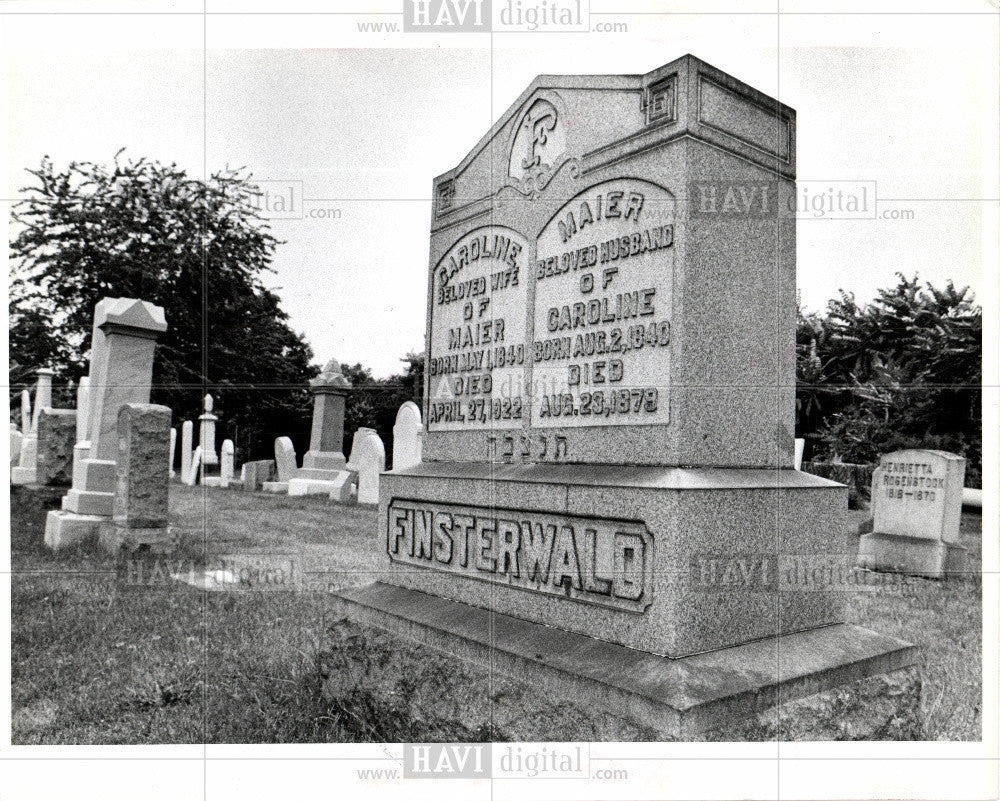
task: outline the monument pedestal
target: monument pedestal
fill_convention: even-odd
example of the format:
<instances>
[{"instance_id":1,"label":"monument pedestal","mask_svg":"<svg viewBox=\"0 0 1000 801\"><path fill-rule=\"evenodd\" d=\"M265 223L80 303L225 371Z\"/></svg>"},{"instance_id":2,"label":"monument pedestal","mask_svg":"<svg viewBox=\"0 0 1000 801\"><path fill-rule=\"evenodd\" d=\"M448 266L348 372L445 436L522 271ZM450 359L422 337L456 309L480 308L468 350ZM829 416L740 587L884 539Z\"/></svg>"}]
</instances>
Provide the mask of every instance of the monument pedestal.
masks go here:
<instances>
[{"instance_id":1,"label":"monument pedestal","mask_svg":"<svg viewBox=\"0 0 1000 801\"><path fill-rule=\"evenodd\" d=\"M967 549L960 545L939 540L874 532L861 536L857 561L859 567L872 570L933 578L943 578L964 574L967 570Z\"/></svg>"},{"instance_id":2,"label":"monument pedestal","mask_svg":"<svg viewBox=\"0 0 1000 801\"><path fill-rule=\"evenodd\" d=\"M843 622L854 559L845 518L846 487L793 469L781 470L546 464L518 465L427 462L408 470L383 474L378 524L390 561L382 581L551 626L664 656L679 657L769 637Z\"/></svg>"},{"instance_id":3,"label":"monument pedestal","mask_svg":"<svg viewBox=\"0 0 1000 801\"><path fill-rule=\"evenodd\" d=\"M333 611L361 624L361 648L353 636L326 657L324 695L350 698L359 675L364 691L417 704L423 723L441 723L451 740L457 731L480 732L479 718L500 729L494 736L540 740L687 740L714 739L712 732L739 731L769 708L870 677L902 671L917 662L918 649L900 640L853 625L840 624L675 659L650 654L412 590L379 583L341 591L333 596ZM435 687L444 684L452 702L421 703L421 675L432 675ZM466 674L456 660L434 660L423 645L489 670L490 681ZM366 626L382 629L419 645L406 648L384 642ZM915 695L892 692L896 704L885 717L888 724L900 716L902 701ZM505 677L516 679L509 691L487 692ZM405 694L398 691L399 676L418 677ZM421 670L416 665L434 661L433 669ZM427 709L443 719L426 721ZM574 705L569 713L560 714L564 704ZM514 708L504 700L514 694ZM380 643L388 660L378 653ZM740 731L739 739L752 739Z\"/></svg>"}]
</instances>

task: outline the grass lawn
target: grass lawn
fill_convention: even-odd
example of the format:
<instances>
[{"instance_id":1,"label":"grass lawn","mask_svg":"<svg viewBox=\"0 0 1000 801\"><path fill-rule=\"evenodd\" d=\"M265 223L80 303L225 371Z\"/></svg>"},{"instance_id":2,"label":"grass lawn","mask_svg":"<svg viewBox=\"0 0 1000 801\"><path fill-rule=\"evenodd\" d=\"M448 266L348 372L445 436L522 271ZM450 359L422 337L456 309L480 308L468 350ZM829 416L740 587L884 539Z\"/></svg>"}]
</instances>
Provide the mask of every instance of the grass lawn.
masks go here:
<instances>
[{"instance_id":1,"label":"grass lawn","mask_svg":"<svg viewBox=\"0 0 1000 801\"><path fill-rule=\"evenodd\" d=\"M336 506L322 497L294 498L233 490L190 488L175 483L171 488L171 523L182 538L178 552L166 560L147 557L140 562L115 561L87 545L53 557L42 544L45 513L58 506L63 490L11 488L12 585L12 737L14 744L103 743L342 742L358 740L359 722L322 701L316 660L329 624L324 591L280 591L291 569L299 581L318 587L364 584L374 580L380 561L374 509ZM923 710L927 739L979 739L981 722L981 584L977 576L943 582L905 578L852 598L850 621L920 644L924 657ZM238 553L234 575L255 576L256 589L209 593L169 578L169 573L193 573ZM980 564L980 517L965 514L961 525L971 564ZM253 570L270 567L269 585ZM851 513L855 526L866 514Z\"/></svg>"}]
</instances>

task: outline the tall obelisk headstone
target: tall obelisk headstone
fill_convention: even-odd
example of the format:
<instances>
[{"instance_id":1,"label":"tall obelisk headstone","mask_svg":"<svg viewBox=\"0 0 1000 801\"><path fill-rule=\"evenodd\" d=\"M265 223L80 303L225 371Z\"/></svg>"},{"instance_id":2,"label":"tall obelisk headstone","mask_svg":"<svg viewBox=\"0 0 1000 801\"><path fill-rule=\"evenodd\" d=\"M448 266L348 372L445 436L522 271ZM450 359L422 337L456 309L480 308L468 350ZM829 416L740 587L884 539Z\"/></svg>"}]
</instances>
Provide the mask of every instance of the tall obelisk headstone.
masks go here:
<instances>
[{"instance_id":1,"label":"tall obelisk headstone","mask_svg":"<svg viewBox=\"0 0 1000 801\"><path fill-rule=\"evenodd\" d=\"M55 549L97 532L102 519L112 515L116 479L115 464L118 451L117 427L119 409L129 403L148 403L156 340L167 328L163 309L145 301L126 298L105 298L95 308L95 335L92 342L89 395L88 433L90 445L88 457L74 464L73 487L63 500L63 510L49 513L46 525L46 544Z\"/></svg>"},{"instance_id":2,"label":"tall obelisk headstone","mask_svg":"<svg viewBox=\"0 0 1000 801\"><path fill-rule=\"evenodd\" d=\"M691 55L642 75L539 76L457 167L434 180L430 249L422 463L380 476L378 526L387 554L379 583L334 594L337 611L464 655L540 687L678 737L695 721L703 725L767 698L787 698L855 677L912 664L915 650L903 642L846 624L844 587L795 584L799 571L849 572L853 560L845 523L846 487L794 470L795 218L795 111Z\"/></svg>"},{"instance_id":3,"label":"tall obelisk headstone","mask_svg":"<svg viewBox=\"0 0 1000 801\"><path fill-rule=\"evenodd\" d=\"M206 394L204 400L204 412L199 418L200 424L199 445L201 449L201 464L205 467L219 465L219 457L215 445L217 416L213 413L214 401L212 394Z\"/></svg>"},{"instance_id":4,"label":"tall obelisk headstone","mask_svg":"<svg viewBox=\"0 0 1000 801\"><path fill-rule=\"evenodd\" d=\"M314 401L310 447L303 460L303 465L288 483L288 495L326 494L337 501L350 502L351 498L352 474L346 468L346 459L343 453L343 437L346 397L351 385L336 359L331 359L318 376L309 382Z\"/></svg>"}]
</instances>

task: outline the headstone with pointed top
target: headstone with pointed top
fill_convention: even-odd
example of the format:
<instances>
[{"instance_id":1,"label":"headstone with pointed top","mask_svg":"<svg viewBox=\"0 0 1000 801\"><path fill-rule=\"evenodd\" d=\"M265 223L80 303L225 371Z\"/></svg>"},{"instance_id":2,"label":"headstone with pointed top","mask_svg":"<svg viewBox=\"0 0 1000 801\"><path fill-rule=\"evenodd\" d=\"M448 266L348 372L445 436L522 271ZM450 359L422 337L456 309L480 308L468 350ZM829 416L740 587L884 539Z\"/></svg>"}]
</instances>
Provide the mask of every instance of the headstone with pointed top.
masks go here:
<instances>
[{"instance_id":1,"label":"headstone with pointed top","mask_svg":"<svg viewBox=\"0 0 1000 801\"><path fill-rule=\"evenodd\" d=\"M310 448L304 457L302 467L289 482L288 493L292 496L323 494L347 500L352 479L346 468L346 461L343 451L343 433L346 396L351 384L343 374L339 362L332 358L318 376L310 381L310 389L313 395L313 412Z\"/></svg>"},{"instance_id":2,"label":"headstone with pointed top","mask_svg":"<svg viewBox=\"0 0 1000 801\"><path fill-rule=\"evenodd\" d=\"M74 460L72 487L62 502L62 509L50 512L46 522L46 539L63 544L97 533L102 519L112 515L116 481L115 462L118 452L118 413L125 404L148 403L151 386L156 339L167 329L163 308L148 302L130 298L104 298L96 305L92 338L87 429L90 447L87 459Z\"/></svg>"},{"instance_id":3,"label":"headstone with pointed top","mask_svg":"<svg viewBox=\"0 0 1000 801\"><path fill-rule=\"evenodd\" d=\"M846 487L794 469L796 112L774 99L688 54L643 75L545 75L536 79L475 146L433 182L428 277L422 462L400 472L359 471L359 502L379 499L377 536L386 549L377 584L333 593L336 610L418 640L431 640L611 715L629 715L633 725L661 724L674 738L758 702L914 664L913 646L847 624L845 587L793 584L798 575L849 576L854 561L846 520ZM357 434L350 465L371 461L358 450L375 438ZM503 629L504 653L498 663L495 632ZM697 693L681 678L698 674ZM748 652L762 658L748 671Z\"/></svg>"}]
</instances>

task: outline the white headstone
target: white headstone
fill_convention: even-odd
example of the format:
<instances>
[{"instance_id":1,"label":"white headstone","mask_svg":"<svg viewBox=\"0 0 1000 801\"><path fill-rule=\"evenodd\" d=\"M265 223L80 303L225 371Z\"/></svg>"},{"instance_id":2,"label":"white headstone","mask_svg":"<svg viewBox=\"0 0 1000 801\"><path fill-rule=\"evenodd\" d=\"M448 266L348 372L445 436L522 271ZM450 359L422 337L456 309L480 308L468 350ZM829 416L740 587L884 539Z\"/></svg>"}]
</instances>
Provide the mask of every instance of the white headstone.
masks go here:
<instances>
[{"instance_id":1,"label":"white headstone","mask_svg":"<svg viewBox=\"0 0 1000 801\"><path fill-rule=\"evenodd\" d=\"M380 475L385 469L385 452L384 445L375 431L369 428L359 428L354 435L348 469L358 471L358 488L357 503L378 504Z\"/></svg>"},{"instance_id":2,"label":"white headstone","mask_svg":"<svg viewBox=\"0 0 1000 801\"><path fill-rule=\"evenodd\" d=\"M958 543L966 459L957 455L937 450L909 449L883 455L878 468L874 471L872 482L873 532L878 533Z\"/></svg>"},{"instance_id":3,"label":"white headstone","mask_svg":"<svg viewBox=\"0 0 1000 801\"><path fill-rule=\"evenodd\" d=\"M193 442L193 425L192 421L184 421L182 425L181 436L181 481L188 484L191 466Z\"/></svg>"},{"instance_id":4,"label":"white headstone","mask_svg":"<svg viewBox=\"0 0 1000 801\"><path fill-rule=\"evenodd\" d=\"M22 434L26 436L30 433L32 417L31 408L31 398L29 390L26 389L21 392L21 428Z\"/></svg>"},{"instance_id":5,"label":"white headstone","mask_svg":"<svg viewBox=\"0 0 1000 801\"><path fill-rule=\"evenodd\" d=\"M201 449L199 445L194 451L190 460L187 478L182 481L189 486L194 486L197 482L198 475L201 465Z\"/></svg>"},{"instance_id":6,"label":"white headstone","mask_svg":"<svg viewBox=\"0 0 1000 801\"><path fill-rule=\"evenodd\" d=\"M794 455L794 466L796 470L801 470L804 451L805 439L803 438L795 438L794 443L795 448Z\"/></svg>"},{"instance_id":7,"label":"white headstone","mask_svg":"<svg viewBox=\"0 0 1000 801\"><path fill-rule=\"evenodd\" d=\"M80 383L77 389L76 398L77 402L76 413L77 443L88 441L87 432L87 427L89 416L89 376L85 376L80 379Z\"/></svg>"},{"instance_id":8,"label":"white headstone","mask_svg":"<svg viewBox=\"0 0 1000 801\"><path fill-rule=\"evenodd\" d=\"M231 440L227 439L222 442L221 451L220 483L222 487L228 487L229 483L234 480L234 444Z\"/></svg>"},{"instance_id":9,"label":"white headstone","mask_svg":"<svg viewBox=\"0 0 1000 801\"><path fill-rule=\"evenodd\" d=\"M289 437L280 437L275 440L275 458L279 482L286 482L294 478L297 470L296 456L293 445Z\"/></svg>"},{"instance_id":10,"label":"white headstone","mask_svg":"<svg viewBox=\"0 0 1000 801\"><path fill-rule=\"evenodd\" d=\"M37 433L37 428L39 416L42 409L52 408L52 380L54 373L51 369L45 368L40 368L37 372L37 382L35 396L35 402L32 417L32 433Z\"/></svg>"},{"instance_id":11,"label":"white headstone","mask_svg":"<svg viewBox=\"0 0 1000 801\"><path fill-rule=\"evenodd\" d=\"M413 467L421 463L422 459L422 428L421 413L419 408L413 401L407 401L399 409L393 429L393 452L392 469L397 471Z\"/></svg>"},{"instance_id":12,"label":"white headstone","mask_svg":"<svg viewBox=\"0 0 1000 801\"><path fill-rule=\"evenodd\" d=\"M24 436L21 432L17 430L16 426L12 422L10 433L10 462L11 466L19 463L21 448Z\"/></svg>"},{"instance_id":13,"label":"white headstone","mask_svg":"<svg viewBox=\"0 0 1000 801\"><path fill-rule=\"evenodd\" d=\"M170 432L169 467L169 476L174 478L175 474L174 466L176 451L177 433L176 428L171 427Z\"/></svg>"}]
</instances>

